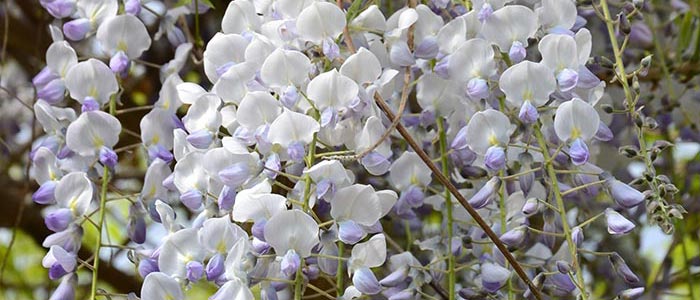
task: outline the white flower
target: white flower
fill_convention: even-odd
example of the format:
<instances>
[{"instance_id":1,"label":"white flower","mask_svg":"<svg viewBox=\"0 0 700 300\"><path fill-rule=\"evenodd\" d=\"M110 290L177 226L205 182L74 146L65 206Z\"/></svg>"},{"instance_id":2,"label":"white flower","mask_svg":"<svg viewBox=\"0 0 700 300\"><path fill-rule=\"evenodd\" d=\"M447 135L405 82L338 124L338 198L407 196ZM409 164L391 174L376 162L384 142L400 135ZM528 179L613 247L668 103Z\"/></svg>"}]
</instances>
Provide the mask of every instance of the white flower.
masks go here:
<instances>
[{"instance_id":1,"label":"white flower","mask_svg":"<svg viewBox=\"0 0 700 300\"><path fill-rule=\"evenodd\" d=\"M302 258L310 256L312 248L319 243L318 230L318 224L307 214L297 209L280 211L267 221L264 232L266 240L275 250L278 256L282 256L290 249L295 251Z\"/></svg>"}]
</instances>

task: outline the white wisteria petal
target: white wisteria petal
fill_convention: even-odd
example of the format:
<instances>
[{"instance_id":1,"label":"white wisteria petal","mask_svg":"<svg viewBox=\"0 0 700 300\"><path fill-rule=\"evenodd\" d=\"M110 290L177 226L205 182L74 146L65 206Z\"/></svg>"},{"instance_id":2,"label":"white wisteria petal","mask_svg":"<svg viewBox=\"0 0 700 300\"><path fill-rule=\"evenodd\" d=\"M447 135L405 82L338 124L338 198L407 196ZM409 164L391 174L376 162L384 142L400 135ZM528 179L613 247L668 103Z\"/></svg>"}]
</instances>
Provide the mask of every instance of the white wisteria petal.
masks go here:
<instances>
[{"instance_id":1,"label":"white wisteria petal","mask_svg":"<svg viewBox=\"0 0 700 300\"><path fill-rule=\"evenodd\" d=\"M103 147L112 148L117 142L122 129L121 124L117 118L107 113L100 111L85 111L76 120L69 125L66 134L66 143L69 148L80 155L88 156L97 153Z\"/></svg>"},{"instance_id":2,"label":"white wisteria petal","mask_svg":"<svg viewBox=\"0 0 700 300\"><path fill-rule=\"evenodd\" d=\"M59 135L62 134L62 130L68 126L76 119L76 114L74 109L66 107L67 108L58 107L51 105L42 99L38 99L33 107L37 119L46 133Z\"/></svg>"},{"instance_id":3,"label":"white wisteria petal","mask_svg":"<svg viewBox=\"0 0 700 300\"><path fill-rule=\"evenodd\" d=\"M249 287L242 281L237 278L228 281L218 289L216 293L208 299L215 300L231 299L234 300L251 300L256 299Z\"/></svg>"},{"instance_id":4,"label":"white wisteria petal","mask_svg":"<svg viewBox=\"0 0 700 300\"><path fill-rule=\"evenodd\" d=\"M70 209L74 216L83 216L88 210L93 197L93 185L85 172L71 172L63 177L58 183L54 192L56 200L59 206Z\"/></svg>"},{"instance_id":5,"label":"white wisteria petal","mask_svg":"<svg viewBox=\"0 0 700 300\"><path fill-rule=\"evenodd\" d=\"M177 91L179 99L185 104L192 104L203 95L207 93L207 91L199 85L194 83L188 82L184 82L176 86Z\"/></svg>"},{"instance_id":6,"label":"white wisteria petal","mask_svg":"<svg viewBox=\"0 0 700 300\"><path fill-rule=\"evenodd\" d=\"M268 219L281 212L286 210L286 198L277 194L267 193L258 193L246 192L247 190L239 192L233 207L233 220L240 222L252 222L263 219Z\"/></svg>"},{"instance_id":7,"label":"white wisteria petal","mask_svg":"<svg viewBox=\"0 0 700 300\"><path fill-rule=\"evenodd\" d=\"M255 78L255 69L251 63L247 62L242 62L231 67L223 74L219 78L214 85L213 90L225 103L232 103L239 104L242 98L248 93L247 84L249 82Z\"/></svg>"},{"instance_id":8,"label":"white wisteria petal","mask_svg":"<svg viewBox=\"0 0 700 300\"><path fill-rule=\"evenodd\" d=\"M556 90L557 86L556 79L553 74L553 70L541 63L536 63L529 61L524 61L510 67L504 71L499 80L499 86L506 96L506 100L515 106L519 108L524 101L529 101L536 106L541 106L548 102L550 94Z\"/></svg>"},{"instance_id":9,"label":"white wisteria petal","mask_svg":"<svg viewBox=\"0 0 700 300\"><path fill-rule=\"evenodd\" d=\"M355 184L337 190L334 196L331 200L331 216L337 221L342 221L351 220L359 224L367 226L373 225L381 218L382 206L372 186L368 185Z\"/></svg>"},{"instance_id":10,"label":"white wisteria petal","mask_svg":"<svg viewBox=\"0 0 700 300\"><path fill-rule=\"evenodd\" d=\"M351 182L351 178L349 177L348 170L346 170L341 162L337 160L324 160L318 163L317 163L310 168L304 171L304 174L308 174L314 182L319 183L321 180L326 179L330 180L338 187L343 187L349 185Z\"/></svg>"},{"instance_id":11,"label":"white wisteria petal","mask_svg":"<svg viewBox=\"0 0 700 300\"><path fill-rule=\"evenodd\" d=\"M32 162L32 168L31 173L33 177L40 185L45 182L59 179L63 173L60 169L57 164L57 159L55 154L45 147L41 147L36 150Z\"/></svg>"},{"instance_id":12,"label":"white wisteria petal","mask_svg":"<svg viewBox=\"0 0 700 300\"><path fill-rule=\"evenodd\" d=\"M346 24L346 18L344 13L337 5L323 1L314 2L303 10L298 16L296 22L297 31L301 38L315 43L320 44L323 39L328 38L334 39L339 36Z\"/></svg>"},{"instance_id":13,"label":"white wisteria petal","mask_svg":"<svg viewBox=\"0 0 700 300\"><path fill-rule=\"evenodd\" d=\"M538 17L540 26L545 30L559 29L566 30L571 29L574 25L578 14L575 1L569 0L542 0L542 5L537 10Z\"/></svg>"},{"instance_id":14,"label":"white wisteria petal","mask_svg":"<svg viewBox=\"0 0 700 300\"><path fill-rule=\"evenodd\" d=\"M499 111L491 109L487 109L487 110L479 112L473 115L468 124L466 137L467 143L472 150L479 154L484 155L489 147L496 145L508 145L510 133L510 121L506 115Z\"/></svg>"},{"instance_id":15,"label":"white wisteria petal","mask_svg":"<svg viewBox=\"0 0 700 300\"><path fill-rule=\"evenodd\" d=\"M190 133L199 130L208 130L211 132L217 132L220 126L222 117L219 108L222 103L221 99L216 95L208 93L199 97L190 107L186 115L182 118L182 122Z\"/></svg>"},{"instance_id":16,"label":"white wisteria petal","mask_svg":"<svg viewBox=\"0 0 700 300\"><path fill-rule=\"evenodd\" d=\"M481 78L486 79L492 76L496 72L496 68L493 49L488 41L478 38L474 38L466 41L458 46L454 53L450 56L449 61L448 70L450 78L461 82L465 82L473 78Z\"/></svg>"},{"instance_id":17,"label":"white wisteria petal","mask_svg":"<svg viewBox=\"0 0 700 300\"><path fill-rule=\"evenodd\" d=\"M308 73L311 68L311 63L308 57L299 51L289 50L279 48L269 55L262 65L260 75L264 83L272 87L284 87L290 85L301 85L308 77Z\"/></svg>"},{"instance_id":18,"label":"white wisteria petal","mask_svg":"<svg viewBox=\"0 0 700 300\"><path fill-rule=\"evenodd\" d=\"M193 190L204 191L207 189L208 179L205 169L202 162L205 160L205 154L201 152L189 152L176 163L174 170L174 183L178 190L183 193Z\"/></svg>"},{"instance_id":19,"label":"white wisteria petal","mask_svg":"<svg viewBox=\"0 0 700 300\"><path fill-rule=\"evenodd\" d=\"M366 28L366 29L380 32L384 32L386 28L386 18L377 5L373 4L359 14L356 18L351 21L351 26L354 27Z\"/></svg>"},{"instance_id":20,"label":"white wisteria petal","mask_svg":"<svg viewBox=\"0 0 700 300\"><path fill-rule=\"evenodd\" d=\"M365 125L362 129L362 132L355 137L356 151L361 152L367 150L379 140L386 129L379 118L375 116L371 116L365 121ZM391 156L391 146L388 141L385 140L375 149L372 151L376 151L387 157Z\"/></svg>"},{"instance_id":21,"label":"white wisteria petal","mask_svg":"<svg viewBox=\"0 0 700 300\"><path fill-rule=\"evenodd\" d=\"M581 28L575 35L574 38L576 42L577 51L578 55L578 61L579 65L585 65L590 57L592 46L592 36L589 30L585 28Z\"/></svg>"},{"instance_id":22,"label":"white wisteria petal","mask_svg":"<svg viewBox=\"0 0 700 300\"><path fill-rule=\"evenodd\" d=\"M393 162L390 171L389 180L394 187L399 190L403 190L407 188L411 185L418 185L424 187L428 186L431 181L431 173L428 167L423 163L418 154L414 152L406 151L397 159Z\"/></svg>"},{"instance_id":23,"label":"white wisteria petal","mask_svg":"<svg viewBox=\"0 0 700 300\"><path fill-rule=\"evenodd\" d=\"M77 55L75 51L68 42L64 41L56 41L50 45L46 52L46 60L48 68L63 78L65 77L69 69L78 63Z\"/></svg>"},{"instance_id":24,"label":"white wisteria petal","mask_svg":"<svg viewBox=\"0 0 700 300\"><path fill-rule=\"evenodd\" d=\"M186 273L186 264L191 261L196 261L201 262L205 255L205 251L198 242L198 228L184 228L168 236L161 246L158 259L158 265L161 272L174 277L184 278Z\"/></svg>"},{"instance_id":25,"label":"white wisteria petal","mask_svg":"<svg viewBox=\"0 0 700 300\"><path fill-rule=\"evenodd\" d=\"M386 247L386 237L382 234L376 234L367 241L365 242L356 244L353 248L351 253L351 257L349 261L349 269L352 271L364 267L371 268L379 266L385 263L387 250Z\"/></svg>"},{"instance_id":26,"label":"white wisteria petal","mask_svg":"<svg viewBox=\"0 0 700 300\"><path fill-rule=\"evenodd\" d=\"M141 290L141 300L161 300L165 299L174 300L181 300L186 299L183 292L177 281L173 278L161 272L150 272L145 278Z\"/></svg>"},{"instance_id":27,"label":"white wisteria petal","mask_svg":"<svg viewBox=\"0 0 700 300\"><path fill-rule=\"evenodd\" d=\"M316 120L309 116L286 109L285 109L283 113L276 118L270 125L268 136L268 140L273 144L278 144L286 146L293 142L301 142L308 145L313 139L314 134L320 130L320 125Z\"/></svg>"},{"instance_id":28,"label":"white wisteria petal","mask_svg":"<svg viewBox=\"0 0 700 300\"><path fill-rule=\"evenodd\" d=\"M239 0L230 2L224 14L221 25L222 31L226 34L240 34L247 31L256 31L259 29L261 22L261 18L257 15L254 2L249 0Z\"/></svg>"},{"instance_id":29,"label":"white wisteria petal","mask_svg":"<svg viewBox=\"0 0 700 300\"><path fill-rule=\"evenodd\" d=\"M141 133L141 139L145 147L153 145L160 145L169 150L173 148L173 130L176 128L174 120L176 116L173 112L160 108L154 108L142 118L140 123Z\"/></svg>"},{"instance_id":30,"label":"white wisteria petal","mask_svg":"<svg viewBox=\"0 0 700 300\"><path fill-rule=\"evenodd\" d=\"M159 199L167 199L168 191L163 185L163 181L172 174L169 165L164 160L157 159L150 164L144 177L144 183L141 192L141 196L144 200Z\"/></svg>"},{"instance_id":31,"label":"white wisteria petal","mask_svg":"<svg viewBox=\"0 0 700 300\"><path fill-rule=\"evenodd\" d=\"M238 34L229 34L217 33L209 42L203 56L205 74L211 83L216 83L219 78L224 72L219 69L228 64L237 64L243 62L246 48L249 42L242 36Z\"/></svg>"},{"instance_id":32,"label":"white wisteria petal","mask_svg":"<svg viewBox=\"0 0 700 300\"><path fill-rule=\"evenodd\" d=\"M310 81L307 87L307 97L314 102L319 110L323 110L329 107L337 109L348 106L357 96L359 89L355 81L349 77L340 74L336 69L320 74ZM363 65L364 69L369 66ZM372 55L367 50L367 54ZM378 63L376 66L379 67Z\"/></svg>"},{"instance_id":33,"label":"white wisteria petal","mask_svg":"<svg viewBox=\"0 0 700 300\"><path fill-rule=\"evenodd\" d=\"M282 109L278 101L271 95L265 92L249 92L241 101L237 113L237 119L239 124L253 130L259 126L265 124L271 124L281 114Z\"/></svg>"},{"instance_id":34,"label":"white wisteria petal","mask_svg":"<svg viewBox=\"0 0 700 300\"><path fill-rule=\"evenodd\" d=\"M574 98L573 100L562 103L557 109L554 120L554 128L557 135L561 141L573 140L580 137L585 140L589 140L594 137L599 125L600 117L595 109L591 105L580 99Z\"/></svg>"},{"instance_id":35,"label":"white wisteria petal","mask_svg":"<svg viewBox=\"0 0 700 300\"><path fill-rule=\"evenodd\" d=\"M150 48L151 44L151 38L144 24L135 16L127 14L123 14L108 19L102 24L98 28L96 36L103 49L111 55L119 51L123 51L130 59L138 58L143 52Z\"/></svg>"},{"instance_id":36,"label":"white wisteria petal","mask_svg":"<svg viewBox=\"0 0 700 300\"><path fill-rule=\"evenodd\" d=\"M93 97L98 103L103 104L109 102L111 96L117 92L119 88L114 75L110 68L102 62L96 59L91 59L81 62L72 67L66 75L65 81L66 87L70 93L71 97L77 101L82 103L86 97Z\"/></svg>"},{"instance_id":37,"label":"white wisteria petal","mask_svg":"<svg viewBox=\"0 0 700 300\"><path fill-rule=\"evenodd\" d=\"M203 246L210 252L227 253L235 244L239 239L247 239L248 237L247 233L237 225L230 220L229 215L217 218L212 218L204 221L203 225L199 232L199 243Z\"/></svg>"},{"instance_id":38,"label":"white wisteria petal","mask_svg":"<svg viewBox=\"0 0 700 300\"><path fill-rule=\"evenodd\" d=\"M550 34L542 38L538 45L538 48L542 56L542 63L548 67L554 72L558 72L566 68L577 71L579 66L579 59L577 51L577 44L574 38L568 35Z\"/></svg>"},{"instance_id":39,"label":"white wisteria petal","mask_svg":"<svg viewBox=\"0 0 700 300\"><path fill-rule=\"evenodd\" d=\"M494 12L484 23L481 29L481 33L486 39L499 46L501 52L507 52L514 41L520 41L524 46L528 46L527 39L533 37L538 28L537 17L535 13L530 8L520 5L508 5Z\"/></svg>"},{"instance_id":40,"label":"white wisteria petal","mask_svg":"<svg viewBox=\"0 0 700 300\"><path fill-rule=\"evenodd\" d=\"M374 81L381 75L382 71L381 63L373 53L363 47L359 49L356 53L348 57L340 68L340 74L349 77L357 83L360 84L370 83Z\"/></svg>"},{"instance_id":41,"label":"white wisteria petal","mask_svg":"<svg viewBox=\"0 0 700 300\"><path fill-rule=\"evenodd\" d=\"M320 242L318 235L318 225L311 216L297 209L280 211L267 221L264 232L266 240L275 250L278 256L284 255L288 250L292 249L302 258L310 256L312 248Z\"/></svg>"}]
</instances>

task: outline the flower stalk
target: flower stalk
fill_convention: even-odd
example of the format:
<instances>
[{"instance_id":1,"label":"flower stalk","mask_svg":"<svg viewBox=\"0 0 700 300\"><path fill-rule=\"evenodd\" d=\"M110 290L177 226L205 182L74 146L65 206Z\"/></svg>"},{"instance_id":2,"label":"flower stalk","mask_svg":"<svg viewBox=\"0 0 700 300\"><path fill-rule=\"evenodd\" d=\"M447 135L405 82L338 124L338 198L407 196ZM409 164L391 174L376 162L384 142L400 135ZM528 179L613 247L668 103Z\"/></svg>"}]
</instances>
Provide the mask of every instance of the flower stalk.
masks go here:
<instances>
[{"instance_id":1,"label":"flower stalk","mask_svg":"<svg viewBox=\"0 0 700 300\"><path fill-rule=\"evenodd\" d=\"M453 208L450 191L446 189L444 197L445 201L447 225L447 243L448 279L448 296L450 300L455 299L456 274L455 269L455 258L453 254L452 243L452 239L454 234L453 215ZM438 117L437 122L439 134L439 145L441 156L441 162L442 172L444 176L449 177L450 173L447 151L447 143L446 132L443 119Z\"/></svg>"}]
</instances>

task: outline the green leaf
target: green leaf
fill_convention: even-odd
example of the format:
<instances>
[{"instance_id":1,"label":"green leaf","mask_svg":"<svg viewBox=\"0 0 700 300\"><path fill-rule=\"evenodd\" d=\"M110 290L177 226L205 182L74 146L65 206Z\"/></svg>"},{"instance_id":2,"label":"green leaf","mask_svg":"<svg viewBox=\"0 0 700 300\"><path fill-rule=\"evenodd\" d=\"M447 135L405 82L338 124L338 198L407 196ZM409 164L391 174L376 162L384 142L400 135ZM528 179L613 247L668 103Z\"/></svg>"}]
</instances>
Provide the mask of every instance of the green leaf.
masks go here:
<instances>
[{"instance_id":1,"label":"green leaf","mask_svg":"<svg viewBox=\"0 0 700 300\"><path fill-rule=\"evenodd\" d=\"M347 22L349 22L356 17L360 13L361 5L363 1L361 0L354 0L351 5L348 9L346 14L346 18Z\"/></svg>"},{"instance_id":2,"label":"green leaf","mask_svg":"<svg viewBox=\"0 0 700 300\"><path fill-rule=\"evenodd\" d=\"M178 1L175 5L175 7L178 7L186 5L193 4L194 2L194 0L178 0ZM198 0L198 2L203 4L211 8L216 8L210 0Z\"/></svg>"},{"instance_id":3,"label":"green leaf","mask_svg":"<svg viewBox=\"0 0 700 300\"><path fill-rule=\"evenodd\" d=\"M691 35L693 31L693 15L687 12L681 22L680 27L678 42L678 50L683 51L687 48L691 40Z\"/></svg>"}]
</instances>

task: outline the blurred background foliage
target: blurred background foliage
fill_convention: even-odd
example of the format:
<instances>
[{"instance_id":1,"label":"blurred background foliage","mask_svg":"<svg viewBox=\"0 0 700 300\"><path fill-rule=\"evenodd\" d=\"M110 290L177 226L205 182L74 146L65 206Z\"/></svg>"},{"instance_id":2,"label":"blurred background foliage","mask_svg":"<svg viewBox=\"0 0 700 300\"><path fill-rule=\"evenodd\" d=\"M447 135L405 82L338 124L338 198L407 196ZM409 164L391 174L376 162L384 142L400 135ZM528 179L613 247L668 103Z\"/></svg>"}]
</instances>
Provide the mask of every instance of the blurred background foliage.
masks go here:
<instances>
[{"instance_id":1,"label":"blurred background foliage","mask_svg":"<svg viewBox=\"0 0 700 300\"><path fill-rule=\"evenodd\" d=\"M638 227L639 233L615 239L608 236L592 236L589 240L608 244L625 258L640 257L626 262L645 280L647 299L700 299L700 129L700 92L698 88L700 69L700 0L654 0L646 2L646 9L632 21L629 42L624 53L624 61L637 66L644 56L654 55L647 76L639 78L645 114L656 119L660 126L646 136L650 142L660 139L674 142L675 146L656 166L658 174L666 174L679 190L673 202L682 204L688 212L676 225L673 235L664 235L658 227L644 223ZM30 196L37 187L28 177L28 153L34 140L41 134L41 128L35 123L31 107L35 99L31 79L44 65L45 50L51 42L47 27L54 21L35 0L1 0L0 5L0 33L2 40L0 71L0 274L0 299L47 299L56 283L48 279L47 270L40 265L46 250L40 244L50 232L43 223L42 208L32 202ZM593 60L590 64L598 77L608 81L609 102L622 101L623 96L618 84L610 81L613 75L610 65L612 55L604 25L592 10L582 10L594 39ZM118 294L139 290L141 280L130 263L114 261L124 249L112 249L99 276L102 287ZM124 108L149 105L157 100L160 83L158 68L143 68L141 77L131 76L123 83L125 90L121 100ZM138 181L146 170L140 150L134 150L119 159L133 162L119 171L120 190L139 191ZM125 225L128 206L126 201L112 201L114 207L107 219L108 232L105 237L115 244L126 241ZM616 155L600 155L599 160L619 178L629 180L640 168L635 162L621 158L614 144L605 150ZM215 8L201 16L201 34L205 41L218 31L221 19L228 1L211 1ZM158 66L170 60L175 52L165 39L161 39L141 58ZM84 226L85 236L79 256L83 260L90 260L96 232L92 226ZM204 299L216 290L214 286L201 282L188 292L188 299ZM583 256L589 268L599 268L597 274L614 274L606 259ZM387 15L403 6L403 1L367 1L357 0L363 8L370 4L378 4ZM123 126L129 131L138 132L139 121L145 111L119 116ZM593 282L592 290L596 300L616 288L615 280L605 281ZM183 80L200 83L201 65L188 65ZM136 136L122 135L118 148L138 143ZM629 122L624 115L612 115L611 127L614 131L616 122L623 124ZM622 11L631 1L610 1L616 11ZM79 275L80 280L89 280L89 270L81 269ZM193 19L182 19L180 24L193 28ZM591 1L579 0L581 7L590 7ZM165 0L166 5L172 7L180 1ZM84 299L86 291L78 291L77 298ZM605 229L600 225L594 232L604 233ZM631 133L615 132L619 137ZM195 49L195 55L201 55L201 49ZM158 28L148 28L153 34ZM345 0L348 8L352 1ZM470 1L454 1L466 4ZM437 219L433 225L440 226Z\"/></svg>"}]
</instances>

